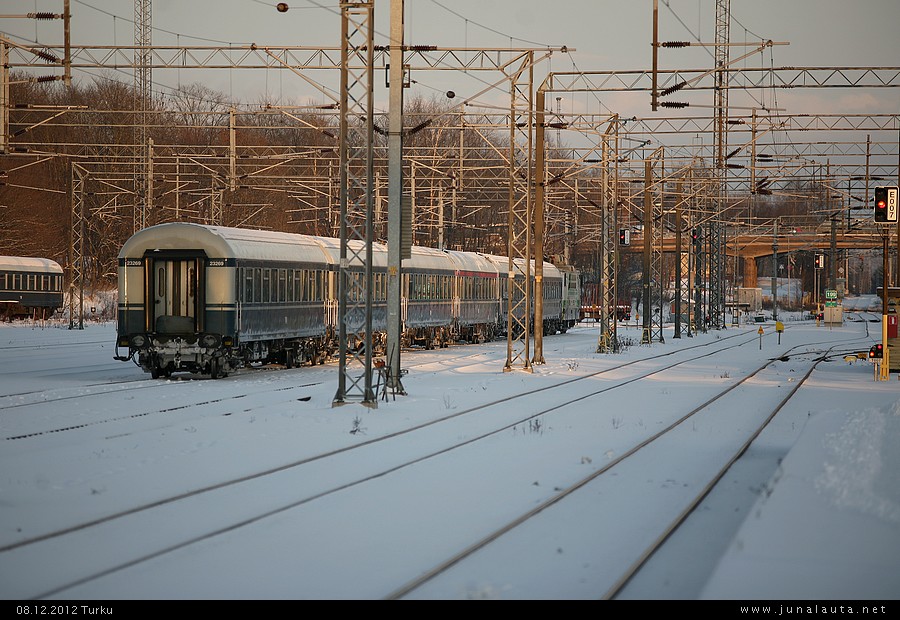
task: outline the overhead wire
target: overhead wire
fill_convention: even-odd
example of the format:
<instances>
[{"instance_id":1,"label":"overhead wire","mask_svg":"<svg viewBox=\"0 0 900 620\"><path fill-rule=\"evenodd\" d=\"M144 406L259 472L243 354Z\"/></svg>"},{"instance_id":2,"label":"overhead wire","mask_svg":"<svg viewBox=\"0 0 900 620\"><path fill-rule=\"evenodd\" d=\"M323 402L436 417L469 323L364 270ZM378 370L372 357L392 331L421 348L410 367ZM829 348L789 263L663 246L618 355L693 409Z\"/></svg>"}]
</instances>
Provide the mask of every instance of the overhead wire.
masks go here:
<instances>
[{"instance_id":1,"label":"overhead wire","mask_svg":"<svg viewBox=\"0 0 900 620\"><path fill-rule=\"evenodd\" d=\"M442 9L463 20L468 24L469 22L483 29L493 33L510 39L510 41L519 41L533 45L537 45L543 47L552 47L547 44L513 36L471 19L448 7L437 0L429 0L434 4Z\"/></svg>"}]
</instances>

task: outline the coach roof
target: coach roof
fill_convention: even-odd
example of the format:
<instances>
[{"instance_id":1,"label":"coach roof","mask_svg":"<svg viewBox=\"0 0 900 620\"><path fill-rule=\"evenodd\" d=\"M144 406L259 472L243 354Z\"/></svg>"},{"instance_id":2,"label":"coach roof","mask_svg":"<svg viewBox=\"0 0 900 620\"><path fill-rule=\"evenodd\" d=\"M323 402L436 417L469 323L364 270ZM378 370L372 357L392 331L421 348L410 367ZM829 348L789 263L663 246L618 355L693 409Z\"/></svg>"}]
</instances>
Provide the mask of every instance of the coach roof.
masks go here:
<instances>
[{"instance_id":1,"label":"coach roof","mask_svg":"<svg viewBox=\"0 0 900 620\"><path fill-rule=\"evenodd\" d=\"M56 262L52 260L43 258L26 257L0 256L0 271L32 272L37 273L62 274L64 269Z\"/></svg>"},{"instance_id":2,"label":"coach roof","mask_svg":"<svg viewBox=\"0 0 900 620\"><path fill-rule=\"evenodd\" d=\"M134 234L124 245L119 254L119 259L142 257L146 251L161 250L203 250L209 258L234 258L248 260L313 262L318 263L329 262L329 257L315 237L297 234L185 223L167 223L146 228Z\"/></svg>"}]
</instances>

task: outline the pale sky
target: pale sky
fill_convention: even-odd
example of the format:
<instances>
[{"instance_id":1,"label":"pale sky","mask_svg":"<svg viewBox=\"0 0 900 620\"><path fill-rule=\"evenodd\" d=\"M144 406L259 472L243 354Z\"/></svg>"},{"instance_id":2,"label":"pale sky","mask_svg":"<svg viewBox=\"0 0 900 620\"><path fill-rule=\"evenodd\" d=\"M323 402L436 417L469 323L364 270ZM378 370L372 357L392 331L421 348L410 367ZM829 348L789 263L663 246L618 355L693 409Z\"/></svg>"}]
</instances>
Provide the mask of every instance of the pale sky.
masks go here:
<instances>
[{"instance_id":1,"label":"pale sky","mask_svg":"<svg viewBox=\"0 0 900 620\"><path fill-rule=\"evenodd\" d=\"M548 72L634 70L651 68L652 0L559 0L553 3L539 0L406 0L406 43L461 48L568 46L572 54L556 54L537 68L536 79L541 80ZM895 0L731 0L731 44L768 40L781 43L734 65L738 67L889 67L900 62L900 39L895 32L900 20L900 3ZM159 46L222 46L233 45L339 47L339 3L335 0L291 0L287 13L276 12L275 3L258 0L157 0L152 3L153 44ZM163 92L197 81L238 101L254 102L267 93L270 99L297 101L312 94L301 79L285 71L205 70L201 73L153 70L153 89ZM132 45L134 40L134 3L130 0L71 0L73 44L79 46ZM715 42L715 0L658 0L660 41ZM9 17L27 12L62 12L63 0L0 0L0 32L20 43L60 44L63 30L60 20L38 21ZM827 96L805 89L803 95L818 97L818 105L837 106L840 97L842 111L873 113L897 112L900 100L895 88L871 92L830 91ZM485 84L445 71L415 75L417 92L428 99L455 87L461 97L469 96ZM708 69L713 63L713 47L659 50L660 69ZM386 43L390 0L376 0L376 44ZM636 97L634 110L615 110L626 115L651 113L646 94ZM778 105L791 105L791 113L803 113L794 99L799 91L782 92ZM729 54L736 59L752 48L733 45ZM131 68L111 71L125 81L131 81ZM76 72L75 79L92 79L98 72ZM574 109L589 103L564 101Z\"/></svg>"}]
</instances>

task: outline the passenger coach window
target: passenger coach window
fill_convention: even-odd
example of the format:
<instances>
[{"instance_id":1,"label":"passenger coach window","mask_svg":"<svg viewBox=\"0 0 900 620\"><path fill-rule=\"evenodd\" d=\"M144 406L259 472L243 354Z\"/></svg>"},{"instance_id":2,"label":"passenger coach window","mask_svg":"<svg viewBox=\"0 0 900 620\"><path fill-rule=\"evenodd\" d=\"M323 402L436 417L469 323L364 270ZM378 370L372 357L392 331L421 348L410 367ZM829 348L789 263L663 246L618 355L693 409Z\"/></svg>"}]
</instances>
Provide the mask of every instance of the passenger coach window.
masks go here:
<instances>
[{"instance_id":1,"label":"passenger coach window","mask_svg":"<svg viewBox=\"0 0 900 620\"><path fill-rule=\"evenodd\" d=\"M158 297L163 298L165 297L166 285L166 273L164 267L160 267L158 270L157 280L158 290Z\"/></svg>"},{"instance_id":2,"label":"passenger coach window","mask_svg":"<svg viewBox=\"0 0 900 620\"><path fill-rule=\"evenodd\" d=\"M242 268L244 284L244 297L243 301L248 302L253 302L253 282L252 269Z\"/></svg>"},{"instance_id":3,"label":"passenger coach window","mask_svg":"<svg viewBox=\"0 0 900 620\"><path fill-rule=\"evenodd\" d=\"M424 274L415 274L415 292L412 298L419 299L425 299L425 278Z\"/></svg>"}]
</instances>

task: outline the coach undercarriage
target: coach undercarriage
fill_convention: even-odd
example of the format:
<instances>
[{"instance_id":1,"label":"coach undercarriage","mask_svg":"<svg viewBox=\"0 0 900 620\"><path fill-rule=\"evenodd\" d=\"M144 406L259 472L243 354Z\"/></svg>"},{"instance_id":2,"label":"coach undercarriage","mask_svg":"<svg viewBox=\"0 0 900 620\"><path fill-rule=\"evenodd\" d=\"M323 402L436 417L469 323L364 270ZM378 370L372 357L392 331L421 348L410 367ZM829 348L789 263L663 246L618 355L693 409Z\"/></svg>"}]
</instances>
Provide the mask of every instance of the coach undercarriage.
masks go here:
<instances>
[{"instance_id":1,"label":"coach undercarriage","mask_svg":"<svg viewBox=\"0 0 900 620\"><path fill-rule=\"evenodd\" d=\"M177 371L209 375L213 378L220 378L241 367L249 367L255 364L280 364L287 368L323 364L338 352L338 338L334 335L299 338L286 338L243 342L233 346L223 346L221 336L205 334L167 335L147 334L147 347L132 347L131 356L137 355L137 363L154 378L169 377ZM404 348L422 348L428 350L445 347L460 342L478 344L494 340L500 332L499 326L488 323L462 325L418 327L408 327L403 330L401 343ZM373 332L373 355L387 355L386 332ZM361 352L363 345L355 333L348 336L348 348Z\"/></svg>"},{"instance_id":2,"label":"coach undercarriage","mask_svg":"<svg viewBox=\"0 0 900 620\"><path fill-rule=\"evenodd\" d=\"M132 354L137 353L137 363L154 378L169 377L176 372L186 372L209 375L214 379L224 377L236 369L257 364L275 363L290 368L297 366L324 364L333 354L336 349L334 337L317 337L245 342L233 347L219 344L204 346L204 336L188 336L149 337L149 347L136 350ZM217 342L221 342L222 338L216 338Z\"/></svg>"}]
</instances>

